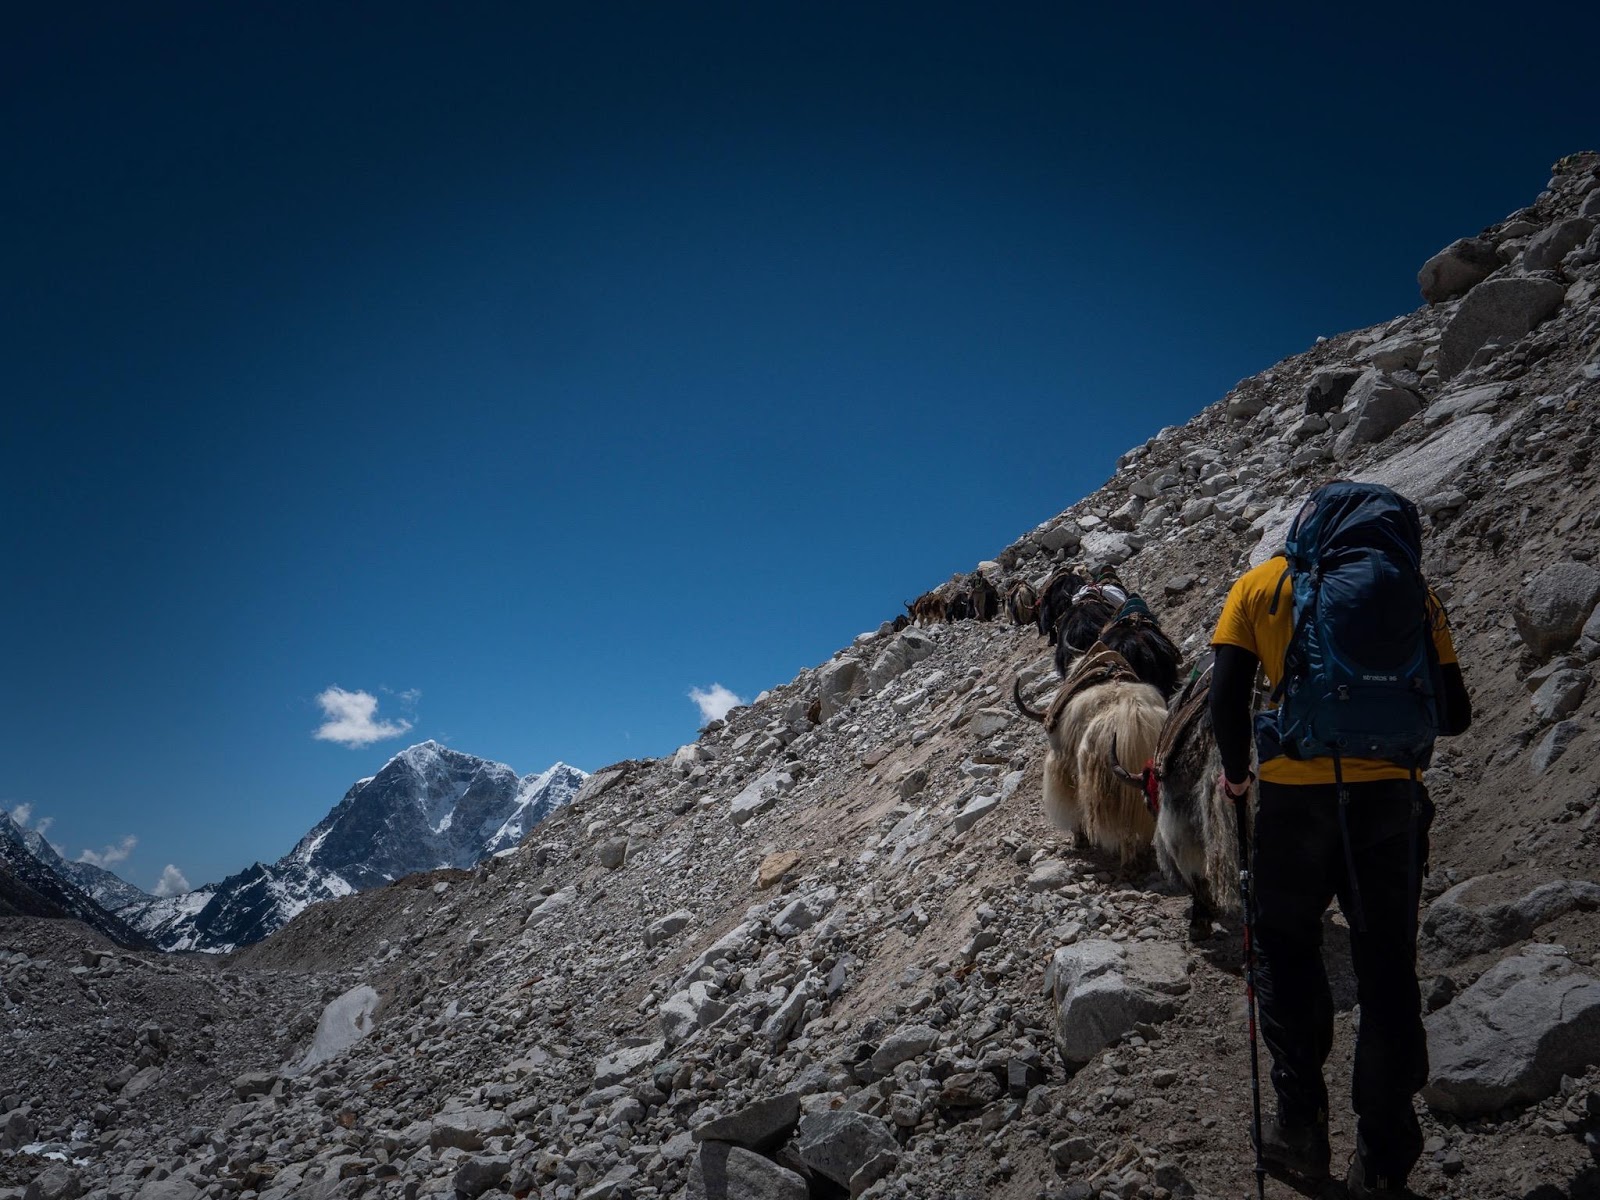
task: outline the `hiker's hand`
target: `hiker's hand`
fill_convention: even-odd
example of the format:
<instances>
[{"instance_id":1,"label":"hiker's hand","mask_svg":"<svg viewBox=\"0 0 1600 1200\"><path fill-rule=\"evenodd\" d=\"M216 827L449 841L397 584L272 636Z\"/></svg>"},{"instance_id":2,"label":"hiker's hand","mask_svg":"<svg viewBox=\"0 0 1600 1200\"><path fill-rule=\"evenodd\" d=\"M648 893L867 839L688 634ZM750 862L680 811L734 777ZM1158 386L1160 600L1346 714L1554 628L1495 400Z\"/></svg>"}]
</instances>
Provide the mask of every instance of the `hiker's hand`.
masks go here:
<instances>
[{"instance_id":1,"label":"hiker's hand","mask_svg":"<svg viewBox=\"0 0 1600 1200\"><path fill-rule=\"evenodd\" d=\"M1254 779L1254 773L1249 773L1244 780L1236 784L1229 780L1224 772L1219 772L1218 785L1229 798L1236 799L1246 796Z\"/></svg>"}]
</instances>

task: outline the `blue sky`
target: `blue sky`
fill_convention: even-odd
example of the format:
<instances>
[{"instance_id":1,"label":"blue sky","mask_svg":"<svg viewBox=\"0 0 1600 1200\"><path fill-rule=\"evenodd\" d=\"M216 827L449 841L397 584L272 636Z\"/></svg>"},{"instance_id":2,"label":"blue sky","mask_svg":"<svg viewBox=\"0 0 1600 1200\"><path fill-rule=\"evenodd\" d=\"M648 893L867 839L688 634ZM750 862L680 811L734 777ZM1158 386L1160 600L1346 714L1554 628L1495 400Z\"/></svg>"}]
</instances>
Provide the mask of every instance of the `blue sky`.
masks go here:
<instances>
[{"instance_id":1,"label":"blue sky","mask_svg":"<svg viewBox=\"0 0 1600 1200\"><path fill-rule=\"evenodd\" d=\"M1460 6L1289 16L1268 9L940 5L385 5L36 5L9 13L0 52L4 219L0 540L9 572L0 596L0 805L25 806L70 856L112 847L116 870L149 888L170 863L195 884L281 854L361 776L425 736L527 770L665 753L693 737L701 716L688 693L718 683L747 698L794 675L1105 481L1118 454L1318 336L1385 319L1418 304L1414 273L1429 253L1532 200L1559 155L1600 144L1591 80L1560 66L1560 47L1591 43L1597 18L1577 7L1473 14ZM330 689L346 730L394 733L355 748L315 737Z\"/></svg>"}]
</instances>

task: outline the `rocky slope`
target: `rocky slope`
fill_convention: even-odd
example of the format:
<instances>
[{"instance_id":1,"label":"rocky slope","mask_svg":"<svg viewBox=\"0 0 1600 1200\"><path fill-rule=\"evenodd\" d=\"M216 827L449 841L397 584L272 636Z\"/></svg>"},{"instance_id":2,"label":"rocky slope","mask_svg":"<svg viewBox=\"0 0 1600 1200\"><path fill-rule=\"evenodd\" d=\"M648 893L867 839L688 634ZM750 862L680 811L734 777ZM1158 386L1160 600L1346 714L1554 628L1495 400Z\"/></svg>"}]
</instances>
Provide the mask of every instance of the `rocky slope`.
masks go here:
<instances>
[{"instance_id":1,"label":"rocky slope","mask_svg":"<svg viewBox=\"0 0 1600 1200\"><path fill-rule=\"evenodd\" d=\"M184 1075L181 1112L118 1108L134 1048L107 1044L96 1074L80 1064L84 1017L66 1001L91 988L108 1024L135 1025L139 998L71 972L68 956L32 942L2 964L10 1019L27 1021L22 1062L0 1066L5 1131L20 1121L80 1165L12 1156L0 1168L43 1200L89 1191L99 1198L537 1196L550 1200L692 1197L1235 1197L1250 1189L1248 1054L1236 927L1193 947L1184 941L1186 901L1155 877L1074 851L1039 815L1042 737L1007 701L1014 679L1042 693L1052 670L1034 630L964 622L867 636L714 726L669 759L616 764L504 856L323 903L226 963L211 1029L247 1018L253 980L284 1003L318 994L272 1044L225 1050L180 1020L161 1030L169 1062L206 1057L214 1076ZM1190 655L1201 652L1230 579L1271 550L1299 496L1326 475L1384 479L1419 499L1428 516L1427 570L1447 602L1478 716L1471 735L1443 746L1427 781L1438 803L1422 943L1434 1067L1424 1119L1429 1148L1412 1182L1428 1196L1549 1200L1600 1195L1591 1145L1600 1134L1600 940L1595 914L1600 788L1593 665L1600 657L1600 476L1592 462L1600 384L1600 155L1565 159L1539 200L1424 267L1429 306L1376 327L1320 341L1124 456L1106 485L995 555L996 576L1040 579L1062 561L1115 562ZM1348 1061L1357 1018L1342 919L1326 921L1338 1019L1330 1068L1336 1156L1351 1150ZM40 938L40 924L6 924L7 939Z\"/></svg>"},{"instance_id":2,"label":"rocky slope","mask_svg":"<svg viewBox=\"0 0 1600 1200\"><path fill-rule=\"evenodd\" d=\"M227 951L263 939L313 904L388 883L407 875L444 867L467 867L517 845L528 830L577 794L587 774L562 762L539 774L521 777L509 767L428 741L411 747L392 758L376 775L355 782L337 806L275 864L256 863L221 882L172 898L144 897L118 912L165 950Z\"/></svg>"}]
</instances>

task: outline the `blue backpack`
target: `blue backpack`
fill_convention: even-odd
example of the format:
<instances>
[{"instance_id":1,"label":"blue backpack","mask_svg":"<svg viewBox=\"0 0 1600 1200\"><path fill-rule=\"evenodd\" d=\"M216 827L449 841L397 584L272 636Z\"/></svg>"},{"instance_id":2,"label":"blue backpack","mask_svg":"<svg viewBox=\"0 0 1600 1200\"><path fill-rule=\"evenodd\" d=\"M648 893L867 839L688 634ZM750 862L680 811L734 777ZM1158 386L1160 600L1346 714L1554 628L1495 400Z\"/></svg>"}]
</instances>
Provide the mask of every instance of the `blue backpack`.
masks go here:
<instances>
[{"instance_id":1,"label":"blue backpack","mask_svg":"<svg viewBox=\"0 0 1600 1200\"><path fill-rule=\"evenodd\" d=\"M1439 728L1440 675L1434 643L1429 589L1421 572L1421 524L1414 504L1385 486L1341 481L1320 488L1293 522L1283 551L1288 563L1269 611L1276 613L1285 579L1292 577L1294 627L1282 677L1272 697L1280 703L1274 723L1279 752L1295 760L1331 756L1342 788L1341 757L1387 760L1417 773L1428 765ZM1272 756L1264 743L1262 758Z\"/></svg>"}]
</instances>

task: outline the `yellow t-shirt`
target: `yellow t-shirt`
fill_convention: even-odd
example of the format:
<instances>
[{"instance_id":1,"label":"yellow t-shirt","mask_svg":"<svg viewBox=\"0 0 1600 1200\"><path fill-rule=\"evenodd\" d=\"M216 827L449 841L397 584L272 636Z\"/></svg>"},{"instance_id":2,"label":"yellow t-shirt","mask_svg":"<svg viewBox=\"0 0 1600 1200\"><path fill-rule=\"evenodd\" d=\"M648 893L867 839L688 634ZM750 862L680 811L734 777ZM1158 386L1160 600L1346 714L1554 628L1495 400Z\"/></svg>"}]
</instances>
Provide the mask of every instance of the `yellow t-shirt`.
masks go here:
<instances>
[{"instance_id":1,"label":"yellow t-shirt","mask_svg":"<svg viewBox=\"0 0 1600 1200\"><path fill-rule=\"evenodd\" d=\"M1284 578L1287 560L1275 556L1241 576L1230 590L1211 641L1213 646L1234 645L1249 651L1259 659L1273 689L1282 677L1286 653L1293 633L1292 578ZM1258 775L1265 781L1286 784L1335 783L1332 758L1300 760L1279 756L1258 765ZM1346 783L1409 778L1409 771L1387 761L1357 758L1341 758L1341 770ZM1458 662L1443 606L1430 590L1434 643L1441 665ZM1276 613L1268 613L1281 580L1282 588Z\"/></svg>"}]
</instances>

